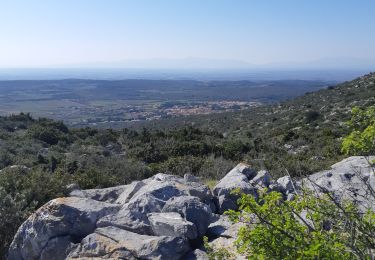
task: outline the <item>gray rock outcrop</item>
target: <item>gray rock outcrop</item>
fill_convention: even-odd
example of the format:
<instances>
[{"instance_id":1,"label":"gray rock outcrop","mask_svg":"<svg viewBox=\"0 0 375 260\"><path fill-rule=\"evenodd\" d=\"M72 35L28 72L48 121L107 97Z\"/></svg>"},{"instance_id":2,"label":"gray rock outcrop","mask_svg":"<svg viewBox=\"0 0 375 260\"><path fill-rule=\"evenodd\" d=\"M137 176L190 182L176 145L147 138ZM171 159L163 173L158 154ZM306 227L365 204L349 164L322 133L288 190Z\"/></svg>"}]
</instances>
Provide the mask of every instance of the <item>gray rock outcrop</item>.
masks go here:
<instances>
[{"instance_id":1,"label":"gray rock outcrop","mask_svg":"<svg viewBox=\"0 0 375 260\"><path fill-rule=\"evenodd\" d=\"M12 260L25 259L109 259L208 259L201 242L203 236L209 237L209 245L215 248L223 247L232 252L236 251L233 245L241 224L233 224L223 212L229 209L237 209L238 195L231 193L236 189L256 197L259 189L267 188L271 191L278 191L284 195L284 199L293 200L297 192L302 188L308 188L318 193L329 191L338 199L351 199L363 210L370 208L375 209L375 196L370 196L371 189L375 190L374 168L370 166L365 157L350 157L332 166L329 170L316 173L297 182L286 176L273 181L267 171L256 171L246 164L239 164L232 170L214 187L213 192L197 178L191 175L181 177L163 174L157 174L153 177L126 185L102 189L81 190L77 185L69 185L70 197L55 199L47 203L30 216L20 227L10 247L8 258ZM244 257L235 254L236 260Z\"/></svg>"},{"instance_id":2,"label":"gray rock outcrop","mask_svg":"<svg viewBox=\"0 0 375 260\"><path fill-rule=\"evenodd\" d=\"M65 237L60 240L69 240L73 242L81 239L95 230L97 221L103 216L117 212L120 206L107 203L101 202L85 198L69 197L55 199L49 202L39 209L24 222L19 229L10 247L9 255L9 259L36 259L49 254L42 251L51 249L52 244L61 244L50 240L55 240L59 237ZM63 243L70 247L69 242Z\"/></svg>"},{"instance_id":3,"label":"gray rock outcrop","mask_svg":"<svg viewBox=\"0 0 375 260\"><path fill-rule=\"evenodd\" d=\"M148 216L152 229L154 235L161 236L169 236L182 237L190 239L196 239L198 236L197 227L191 222L184 219L179 213L175 212L168 213L150 213Z\"/></svg>"},{"instance_id":4,"label":"gray rock outcrop","mask_svg":"<svg viewBox=\"0 0 375 260\"><path fill-rule=\"evenodd\" d=\"M251 194L256 195L256 191L254 187L248 182L256 176L256 172L247 165L245 164L239 164L233 169L214 187L213 192L217 199L217 205L218 209L221 214L230 209L236 209L238 196L233 194L233 190L238 189L247 194Z\"/></svg>"},{"instance_id":5,"label":"gray rock outcrop","mask_svg":"<svg viewBox=\"0 0 375 260\"><path fill-rule=\"evenodd\" d=\"M257 190L260 188L264 188L269 186L271 182L271 177L267 171L263 171L257 172L248 165L243 163L240 163L233 169L214 187L213 192L217 199L217 203L218 211L221 214L230 209L237 209L237 201L239 196L233 193L234 190L239 190L243 193L252 195L257 197Z\"/></svg>"},{"instance_id":6,"label":"gray rock outcrop","mask_svg":"<svg viewBox=\"0 0 375 260\"><path fill-rule=\"evenodd\" d=\"M164 208L163 207L163 212L177 212L181 214L186 220L192 222L197 227L198 236L202 236L205 234L208 227L211 221L212 216L212 212L210 208L207 204L201 202L197 197L187 196L182 196L180 197L174 197L167 201Z\"/></svg>"},{"instance_id":7,"label":"gray rock outcrop","mask_svg":"<svg viewBox=\"0 0 375 260\"><path fill-rule=\"evenodd\" d=\"M178 259L188 252L190 248L188 242L185 238L169 236L152 236L142 235L114 227L97 228L95 232L85 237L73 251L71 251L68 257L73 259L86 257L93 258L129 259Z\"/></svg>"},{"instance_id":8,"label":"gray rock outcrop","mask_svg":"<svg viewBox=\"0 0 375 260\"><path fill-rule=\"evenodd\" d=\"M73 197L87 198L99 201L105 202L112 203L118 199L118 197L129 187L126 185L121 185L123 186L119 186L101 189L96 189L80 190L80 189L76 187L71 191L69 195Z\"/></svg>"},{"instance_id":9,"label":"gray rock outcrop","mask_svg":"<svg viewBox=\"0 0 375 260\"><path fill-rule=\"evenodd\" d=\"M375 156L367 158L362 156L354 156L345 159L331 166L331 169L313 174L301 181L301 185L317 192L330 192L338 200L347 199L356 203L360 210L366 211L368 209L375 210L375 168L368 163L375 159Z\"/></svg>"},{"instance_id":10,"label":"gray rock outcrop","mask_svg":"<svg viewBox=\"0 0 375 260\"><path fill-rule=\"evenodd\" d=\"M158 174L150 178L125 185L102 189L81 190L77 185L69 185L70 197L54 199L43 206L25 221L19 229L10 247L8 259L47 259L84 258L163 259L179 259L191 249L190 242L203 236L209 226L212 215L212 207L215 211L215 200L209 188L192 176L180 177L162 174Z\"/></svg>"}]
</instances>

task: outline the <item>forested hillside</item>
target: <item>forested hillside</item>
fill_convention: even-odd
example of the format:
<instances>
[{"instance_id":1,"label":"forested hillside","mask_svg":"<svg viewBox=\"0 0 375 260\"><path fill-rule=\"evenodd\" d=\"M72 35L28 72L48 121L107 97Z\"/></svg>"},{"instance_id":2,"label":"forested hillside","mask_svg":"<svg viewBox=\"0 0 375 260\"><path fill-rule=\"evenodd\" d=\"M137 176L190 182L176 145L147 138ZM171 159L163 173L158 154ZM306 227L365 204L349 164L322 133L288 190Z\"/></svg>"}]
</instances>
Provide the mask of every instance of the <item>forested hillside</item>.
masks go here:
<instances>
[{"instance_id":1,"label":"forested hillside","mask_svg":"<svg viewBox=\"0 0 375 260\"><path fill-rule=\"evenodd\" d=\"M274 177L285 175L287 169L293 177L303 176L327 167L342 158L340 150L342 137L350 131L345 123L350 117L350 112L353 106L366 107L375 104L375 74L373 73L349 82L305 95L301 97L281 104L256 108L247 111L155 121L146 124L134 125L122 130L70 129L62 123L46 119L34 119L27 113L0 118L0 208L0 254L5 255L6 249L19 225L37 208L49 200L67 192L69 184L76 183L82 188L106 187L128 183L136 179L143 179L159 172L181 175L191 173L207 181L219 179L238 162L244 161L260 169L266 167Z\"/></svg>"}]
</instances>

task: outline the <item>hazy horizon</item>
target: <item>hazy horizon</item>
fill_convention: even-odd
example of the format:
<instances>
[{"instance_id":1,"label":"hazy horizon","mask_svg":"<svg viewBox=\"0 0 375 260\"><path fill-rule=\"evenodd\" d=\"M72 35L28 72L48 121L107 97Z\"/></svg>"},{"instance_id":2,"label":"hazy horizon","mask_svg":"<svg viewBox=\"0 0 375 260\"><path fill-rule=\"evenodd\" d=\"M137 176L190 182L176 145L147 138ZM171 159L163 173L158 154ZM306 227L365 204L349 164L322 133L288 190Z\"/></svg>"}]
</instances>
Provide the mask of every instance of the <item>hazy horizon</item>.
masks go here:
<instances>
[{"instance_id":1,"label":"hazy horizon","mask_svg":"<svg viewBox=\"0 0 375 260\"><path fill-rule=\"evenodd\" d=\"M373 71L369 69L351 69L353 70L343 69L339 70L335 69L317 69L313 70L299 69L285 69L281 70L263 69L137 69L109 68L105 69L101 68L88 68L84 69L80 68L55 68L13 69L0 69L0 81L9 80L53 80L76 79L111 80L139 79L156 80L187 80L210 81L221 80L234 81L247 80L251 81L284 80L295 80L328 81L333 83L337 83L353 79Z\"/></svg>"},{"instance_id":2,"label":"hazy horizon","mask_svg":"<svg viewBox=\"0 0 375 260\"><path fill-rule=\"evenodd\" d=\"M119 68L152 69L275 69L375 69L375 36L372 32L375 25L375 18L373 14L375 2L370 0L357 1L351 0L346 1L332 0L303 1L291 0L250 1L240 0L234 2L219 0L200 1L196 0L188 1L113 0L103 1L95 0L67 1L17 0L4 0L0 5L0 15L3 21L0 25L0 31L3 41L0 41L0 68Z\"/></svg>"}]
</instances>

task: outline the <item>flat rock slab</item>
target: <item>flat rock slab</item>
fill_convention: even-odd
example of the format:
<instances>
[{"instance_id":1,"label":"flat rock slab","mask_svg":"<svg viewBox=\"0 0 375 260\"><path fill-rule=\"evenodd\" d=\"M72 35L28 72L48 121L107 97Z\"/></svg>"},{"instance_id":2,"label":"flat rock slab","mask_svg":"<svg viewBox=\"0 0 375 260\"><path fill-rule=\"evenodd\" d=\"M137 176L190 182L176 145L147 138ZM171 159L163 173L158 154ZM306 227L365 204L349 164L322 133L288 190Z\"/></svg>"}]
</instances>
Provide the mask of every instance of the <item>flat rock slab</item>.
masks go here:
<instances>
[{"instance_id":1,"label":"flat rock slab","mask_svg":"<svg viewBox=\"0 0 375 260\"><path fill-rule=\"evenodd\" d=\"M189 239L196 239L198 236L197 228L193 223L188 221L181 217L180 213L172 212L167 213L152 213L148 215L148 218L152 228L154 235L161 236L166 236L185 237Z\"/></svg>"},{"instance_id":2,"label":"flat rock slab","mask_svg":"<svg viewBox=\"0 0 375 260\"><path fill-rule=\"evenodd\" d=\"M313 174L302 180L301 185L318 192L324 192L328 191L334 194L337 200L346 199L353 201L358 206L360 210L365 211L369 209L375 210L375 196L372 190L375 190L375 181L374 168L368 163L375 158L375 157L371 157L367 158L362 156L354 156L345 159L338 163L332 165L330 170L323 171Z\"/></svg>"},{"instance_id":3,"label":"flat rock slab","mask_svg":"<svg viewBox=\"0 0 375 260\"><path fill-rule=\"evenodd\" d=\"M94 233L84 238L77 248L70 253L69 258L96 257L104 258L141 259L179 259L190 250L189 244L187 240L181 237L161 236L151 236L141 235L114 227L107 227L105 228L97 228Z\"/></svg>"}]
</instances>

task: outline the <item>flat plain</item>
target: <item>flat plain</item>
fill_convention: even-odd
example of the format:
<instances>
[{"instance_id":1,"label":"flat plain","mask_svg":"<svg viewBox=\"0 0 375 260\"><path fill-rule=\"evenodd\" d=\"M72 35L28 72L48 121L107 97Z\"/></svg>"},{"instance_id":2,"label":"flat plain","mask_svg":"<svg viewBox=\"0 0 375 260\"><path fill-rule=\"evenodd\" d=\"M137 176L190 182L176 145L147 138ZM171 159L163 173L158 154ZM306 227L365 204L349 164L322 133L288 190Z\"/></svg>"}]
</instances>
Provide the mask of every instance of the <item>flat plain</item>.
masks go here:
<instances>
[{"instance_id":1,"label":"flat plain","mask_svg":"<svg viewBox=\"0 0 375 260\"><path fill-rule=\"evenodd\" d=\"M63 121L68 125L78 127L89 126L110 127L114 125L119 126L125 126L127 122L150 120L191 115L209 114L249 109L260 105L282 101L313 91L326 87L334 82L327 81L299 80L251 81L246 80L238 81L211 81L177 80L89 80L69 79L71 80L32 80L0 81L0 115L6 115L27 112L36 117L46 117Z\"/></svg>"}]
</instances>

